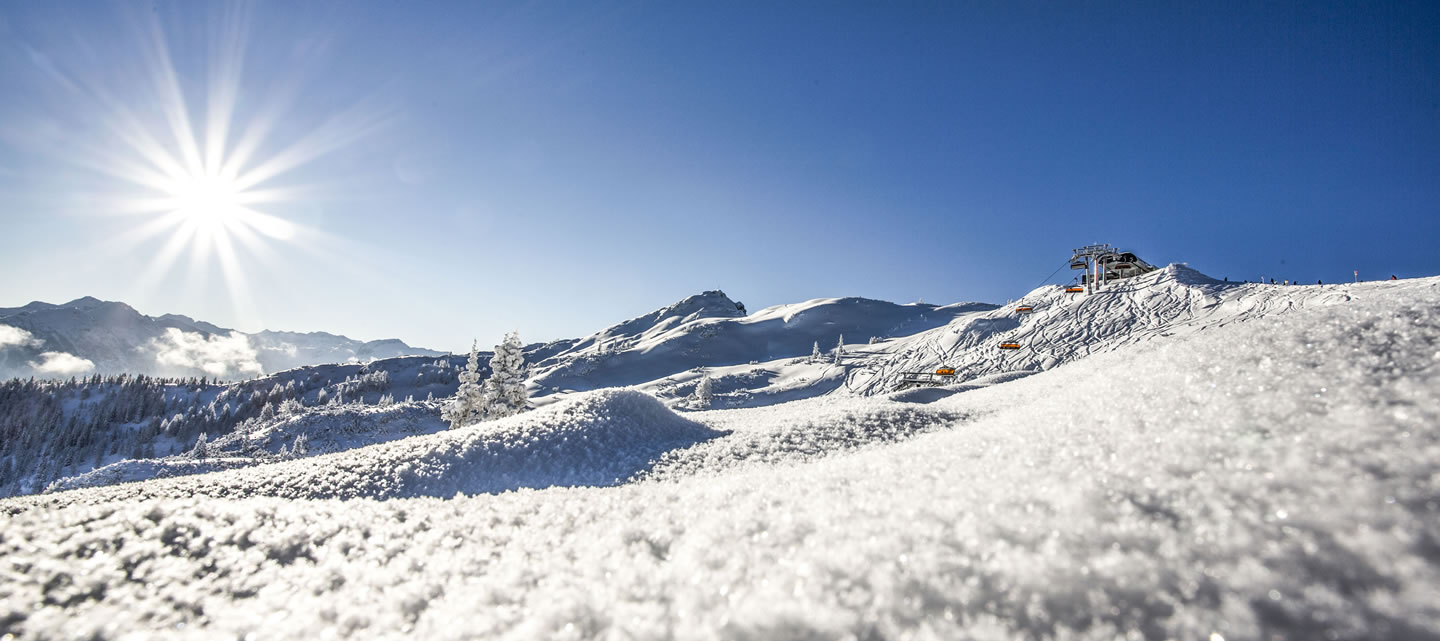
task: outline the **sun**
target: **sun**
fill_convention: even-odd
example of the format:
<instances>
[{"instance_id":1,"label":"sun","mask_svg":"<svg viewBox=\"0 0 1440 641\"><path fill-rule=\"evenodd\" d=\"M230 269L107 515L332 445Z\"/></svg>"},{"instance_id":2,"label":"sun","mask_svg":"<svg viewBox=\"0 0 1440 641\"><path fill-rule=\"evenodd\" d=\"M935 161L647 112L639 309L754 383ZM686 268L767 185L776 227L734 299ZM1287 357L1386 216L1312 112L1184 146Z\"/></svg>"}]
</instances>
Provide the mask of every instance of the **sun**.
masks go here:
<instances>
[{"instance_id":1,"label":"sun","mask_svg":"<svg viewBox=\"0 0 1440 641\"><path fill-rule=\"evenodd\" d=\"M183 222L202 228L229 228L243 217L243 194L234 180L224 176L200 173L183 175L167 186L165 190L172 201L170 205Z\"/></svg>"},{"instance_id":2,"label":"sun","mask_svg":"<svg viewBox=\"0 0 1440 641\"><path fill-rule=\"evenodd\" d=\"M107 236L101 251L117 258L139 258L133 281L140 291L177 287L194 293L225 292L241 317L254 310L251 283L283 281L300 261L315 260L327 266L349 261L348 241L323 223L325 208L316 204L334 195L345 173L315 162L369 135L391 120L390 102L358 94L353 103L338 110L305 109L304 94L290 90L303 85L304 76L290 77L282 70L253 67L259 57L247 56L252 6L228 2L195 27L208 35L200 45L189 37L180 56L173 56L166 27L172 23L149 10L134 18L134 42L119 39L127 65L106 76L54 72L66 91L87 99L65 103L95 108L83 116L97 122L96 134L62 147L78 149L62 158L98 175L93 191L76 196L90 213L116 216L115 232ZM175 61L188 62L180 73Z\"/></svg>"}]
</instances>

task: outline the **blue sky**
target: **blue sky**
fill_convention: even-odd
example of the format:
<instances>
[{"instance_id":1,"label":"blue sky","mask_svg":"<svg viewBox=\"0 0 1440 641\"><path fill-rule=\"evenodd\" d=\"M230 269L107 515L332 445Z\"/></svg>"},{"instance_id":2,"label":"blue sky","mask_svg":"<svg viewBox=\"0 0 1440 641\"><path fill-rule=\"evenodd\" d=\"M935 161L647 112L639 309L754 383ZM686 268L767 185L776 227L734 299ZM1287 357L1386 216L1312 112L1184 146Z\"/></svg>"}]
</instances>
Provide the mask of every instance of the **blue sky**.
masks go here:
<instances>
[{"instance_id":1,"label":"blue sky","mask_svg":"<svg viewBox=\"0 0 1440 641\"><path fill-rule=\"evenodd\" d=\"M1024 295L1082 244L1108 241L1156 263L1185 262L1217 277L1340 280L1440 274L1440 8L1434 3L1341 4L1119 3L430 3L96 4L73 2L0 5L0 306L92 296L128 302L147 314L182 313L239 329L321 330L459 351L517 328L527 341L582 335L703 290L720 288L752 309L811 298L856 295L906 302L1000 301ZM184 159L172 114L184 112L203 151L213 107L229 105L226 159L244 131L260 131L247 170L279 157L255 188L275 196L252 206L281 228L234 238L228 278L214 244L175 240L173 262L161 261L174 230L156 226L171 192L115 174L114 167L145 166L146 148ZM135 131L148 132L152 145L125 142Z\"/></svg>"}]
</instances>

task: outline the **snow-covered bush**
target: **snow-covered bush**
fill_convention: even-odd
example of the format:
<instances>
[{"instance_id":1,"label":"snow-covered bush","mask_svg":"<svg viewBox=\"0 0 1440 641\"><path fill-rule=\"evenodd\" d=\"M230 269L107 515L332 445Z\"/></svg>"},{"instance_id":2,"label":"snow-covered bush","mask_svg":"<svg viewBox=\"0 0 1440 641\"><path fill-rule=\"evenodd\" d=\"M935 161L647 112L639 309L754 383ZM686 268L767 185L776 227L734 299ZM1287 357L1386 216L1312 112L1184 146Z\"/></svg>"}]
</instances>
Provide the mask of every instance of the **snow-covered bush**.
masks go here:
<instances>
[{"instance_id":1,"label":"snow-covered bush","mask_svg":"<svg viewBox=\"0 0 1440 641\"><path fill-rule=\"evenodd\" d=\"M698 409L704 409L709 407L713 400L713 380L708 374L704 374L697 383L691 398L691 406Z\"/></svg>"}]
</instances>

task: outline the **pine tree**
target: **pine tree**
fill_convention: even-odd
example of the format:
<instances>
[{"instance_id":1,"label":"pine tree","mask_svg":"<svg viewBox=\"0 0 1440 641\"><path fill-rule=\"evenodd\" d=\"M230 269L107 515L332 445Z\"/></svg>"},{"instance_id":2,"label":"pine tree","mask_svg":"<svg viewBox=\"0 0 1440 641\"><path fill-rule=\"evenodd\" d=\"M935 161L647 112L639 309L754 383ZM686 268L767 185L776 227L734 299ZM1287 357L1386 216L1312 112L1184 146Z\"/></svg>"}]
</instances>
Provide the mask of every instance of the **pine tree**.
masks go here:
<instances>
[{"instance_id":1,"label":"pine tree","mask_svg":"<svg viewBox=\"0 0 1440 641\"><path fill-rule=\"evenodd\" d=\"M843 333L839 338L834 353L834 358L833 363L836 365L841 365L844 352L843 348L844 344Z\"/></svg>"},{"instance_id":2,"label":"pine tree","mask_svg":"<svg viewBox=\"0 0 1440 641\"><path fill-rule=\"evenodd\" d=\"M486 405L485 390L479 383L478 342L472 342L472 349L465 370L459 375L460 385L455 396L442 410L442 418L450 423L452 429L477 422L482 419Z\"/></svg>"},{"instance_id":3,"label":"pine tree","mask_svg":"<svg viewBox=\"0 0 1440 641\"><path fill-rule=\"evenodd\" d=\"M201 432L191 452L191 458L199 459L203 459L208 456L207 445L207 433Z\"/></svg>"},{"instance_id":4,"label":"pine tree","mask_svg":"<svg viewBox=\"0 0 1440 641\"><path fill-rule=\"evenodd\" d=\"M308 452L308 438L307 434L302 432L301 434L296 437L290 450L291 456L296 457L305 456Z\"/></svg>"},{"instance_id":5,"label":"pine tree","mask_svg":"<svg viewBox=\"0 0 1440 641\"><path fill-rule=\"evenodd\" d=\"M818 341L815 341L813 345L811 358L810 359L812 363L816 363L821 361L822 357L821 351L818 344Z\"/></svg>"},{"instance_id":6,"label":"pine tree","mask_svg":"<svg viewBox=\"0 0 1440 641\"><path fill-rule=\"evenodd\" d=\"M495 346L495 351L490 361L492 373L485 385L485 414L487 419L501 418L523 412L529 408L528 393L524 383L530 373L524 363L523 346L518 336L518 332L510 332L501 344Z\"/></svg>"}]
</instances>

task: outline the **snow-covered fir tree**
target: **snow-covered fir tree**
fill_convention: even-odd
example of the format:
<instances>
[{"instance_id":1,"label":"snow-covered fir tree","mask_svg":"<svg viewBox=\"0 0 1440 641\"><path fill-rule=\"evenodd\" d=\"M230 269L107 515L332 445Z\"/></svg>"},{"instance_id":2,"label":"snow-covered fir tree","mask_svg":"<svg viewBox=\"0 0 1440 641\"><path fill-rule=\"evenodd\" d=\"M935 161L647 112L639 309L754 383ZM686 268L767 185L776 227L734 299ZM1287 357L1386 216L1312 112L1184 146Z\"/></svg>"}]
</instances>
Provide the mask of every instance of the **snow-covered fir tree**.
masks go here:
<instances>
[{"instance_id":1,"label":"snow-covered fir tree","mask_svg":"<svg viewBox=\"0 0 1440 641\"><path fill-rule=\"evenodd\" d=\"M460 385L455 396L442 410L442 418L448 422L452 429L471 424L483 420L488 403L486 399L486 389L480 383L478 352L478 342L472 342L472 349L465 369L459 376Z\"/></svg>"},{"instance_id":2,"label":"snow-covered fir tree","mask_svg":"<svg viewBox=\"0 0 1440 641\"><path fill-rule=\"evenodd\" d=\"M207 435L205 432L201 432L198 437L190 453L192 459L203 459L208 456Z\"/></svg>"},{"instance_id":3,"label":"snow-covered fir tree","mask_svg":"<svg viewBox=\"0 0 1440 641\"><path fill-rule=\"evenodd\" d=\"M512 332L507 335L502 343L495 346L495 350L490 362L492 373L485 386L485 397L488 402L485 412L487 419L501 418L517 414L529 409L528 394L525 384L529 371L524 362L523 347L517 332Z\"/></svg>"},{"instance_id":4,"label":"snow-covered fir tree","mask_svg":"<svg viewBox=\"0 0 1440 641\"><path fill-rule=\"evenodd\" d=\"M713 381L707 372L700 379L697 383L692 398L692 407L701 409L708 408L713 400Z\"/></svg>"},{"instance_id":5,"label":"snow-covered fir tree","mask_svg":"<svg viewBox=\"0 0 1440 641\"><path fill-rule=\"evenodd\" d=\"M815 341L813 345L811 359L811 363L817 363L821 361L822 357L821 349L819 347L818 341Z\"/></svg>"},{"instance_id":6,"label":"snow-covered fir tree","mask_svg":"<svg viewBox=\"0 0 1440 641\"><path fill-rule=\"evenodd\" d=\"M844 339L842 334L839 338L836 346L834 350L834 358L833 362L836 366L842 364L842 358L844 354Z\"/></svg>"}]
</instances>

